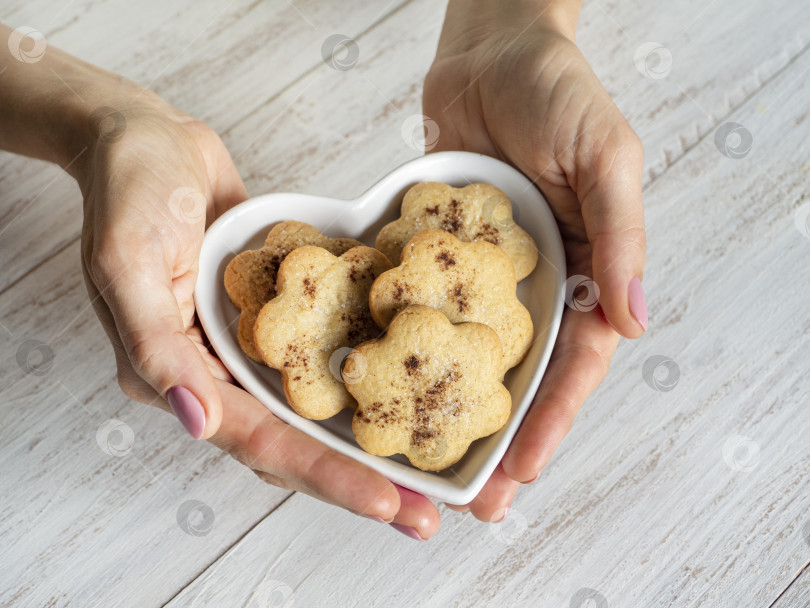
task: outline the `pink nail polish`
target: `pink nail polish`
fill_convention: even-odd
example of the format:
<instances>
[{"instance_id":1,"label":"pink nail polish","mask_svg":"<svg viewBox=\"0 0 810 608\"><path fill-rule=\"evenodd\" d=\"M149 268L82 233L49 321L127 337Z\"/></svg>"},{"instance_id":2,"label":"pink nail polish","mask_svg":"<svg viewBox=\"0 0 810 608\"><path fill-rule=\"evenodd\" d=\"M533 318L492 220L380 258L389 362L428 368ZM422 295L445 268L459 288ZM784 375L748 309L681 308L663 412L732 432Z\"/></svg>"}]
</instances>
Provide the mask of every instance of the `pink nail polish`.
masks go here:
<instances>
[{"instance_id":1,"label":"pink nail polish","mask_svg":"<svg viewBox=\"0 0 810 608\"><path fill-rule=\"evenodd\" d=\"M646 332L648 322L648 315L644 293L639 279L635 276L630 282L628 291L630 312L636 319Z\"/></svg>"},{"instance_id":2,"label":"pink nail polish","mask_svg":"<svg viewBox=\"0 0 810 608\"><path fill-rule=\"evenodd\" d=\"M166 396L170 406L180 422L188 432L195 439L200 439L203 434L205 426L205 412L203 407L200 402L191 391L182 386L174 386L167 391Z\"/></svg>"},{"instance_id":3,"label":"pink nail polish","mask_svg":"<svg viewBox=\"0 0 810 608\"><path fill-rule=\"evenodd\" d=\"M379 516L366 514L360 514L364 517L380 523L390 523L388 522L387 522Z\"/></svg>"},{"instance_id":4,"label":"pink nail polish","mask_svg":"<svg viewBox=\"0 0 810 608\"><path fill-rule=\"evenodd\" d=\"M414 528L407 526L395 523L390 523L389 525L396 530L405 535L415 540L421 541L425 541L417 532Z\"/></svg>"}]
</instances>

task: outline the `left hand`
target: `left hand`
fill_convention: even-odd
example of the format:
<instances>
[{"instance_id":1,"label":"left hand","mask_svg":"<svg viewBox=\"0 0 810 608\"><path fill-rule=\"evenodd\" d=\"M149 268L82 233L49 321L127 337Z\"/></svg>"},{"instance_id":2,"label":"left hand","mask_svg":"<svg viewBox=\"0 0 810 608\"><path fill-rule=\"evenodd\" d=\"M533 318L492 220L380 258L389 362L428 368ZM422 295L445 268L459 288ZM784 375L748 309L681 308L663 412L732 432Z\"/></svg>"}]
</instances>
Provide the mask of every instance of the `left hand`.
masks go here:
<instances>
[{"instance_id":1,"label":"left hand","mask_svg":"<svg viewBox=\"0 0 810 608\"><path fill-rule=\"evenodd\" d=\"M640 283L646 258L641 185L644 153L639 139L607 93L573 41L577 15L559 10L562 3L544 0L514 2L507 5L486 0L451 0L437 55L424 83L423 113L438 124L440 135L434 150L465 150L486 154L509 162L535 182L545 195L556 218L564 242L568 274L592 277L600 291L599 306L585 313L566 307L553 355L535 399L507 453L481 493L468 506L451 508L470 510L479 520L496 522L503 517L519 485L535 480L569 429L582 403L604 378L621 335L635 339L646 331L647 314Z\"/></svg>"}]
</instances>

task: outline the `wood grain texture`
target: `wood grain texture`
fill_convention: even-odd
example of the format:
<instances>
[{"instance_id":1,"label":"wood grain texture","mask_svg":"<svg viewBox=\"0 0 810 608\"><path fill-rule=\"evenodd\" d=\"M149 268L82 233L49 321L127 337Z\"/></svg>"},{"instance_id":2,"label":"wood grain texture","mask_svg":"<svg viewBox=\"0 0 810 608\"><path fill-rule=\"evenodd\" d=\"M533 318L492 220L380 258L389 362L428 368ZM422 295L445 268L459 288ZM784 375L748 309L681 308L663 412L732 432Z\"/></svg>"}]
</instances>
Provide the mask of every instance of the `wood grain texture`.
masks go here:
<instances>
[{"instance_id":1,"label":"wood grain texture","mask_svg":"<svg viewBox=\"0 0 810 608\"><path fill-rule=\"evenodd\" d=\"M156 606L176 595L170 606L283 605L289 589L296 605L516 605L567 606L582 588L595 589L613 606L769 606L810 556L802 530L809 512L804 481L810 458L805 440L809 314L806 305L810 241L795 228L795 212L807 202L810 161L807 140L808 4L783 0L761 6L683 0L673 3L586 2L578 38L596 71L645 142L649 257L646 279L651 329L643 341L622 343L607 380L588 403L539 482L520 491L508 522L493 527L444 509L443 531L427 545L419 545L387 528L296 495L263 520L288 494L257 483L252 474L207 444L195 444L164 413L129 402L117 389L110 349L87 303L78 265L79 201L77 188L55 167L3 154L0 169L0 221L3 271L0 282L0 398L3 404L0 459L8 464L0 475L0 533L8 556L0 573L0 602L19 605ZM146 84L221 131L251 192L291 190L354 197L392 168L419 153L401 137L402 121L420 111L421 80L433 56L444 5L426 0L388 3L247 2L194 4L97 2L81 1L53 10L48 2L19 3L3 12L4 22L41 28L49 42ZM361 61L347 73L332 70L320 61L320 42L336 31L357 37ZM714 130L729 119L752 131L754 147L744 159L725 158L714 145ZM666 79L642 77L632 61L639 44L651 40L668 47L674 59ZM215 525L205 537L185 534L176 523L178 507L192 498L212 507ZM672 392L655 391L642 380L643 363L656 354L673 358L681 378ZM134 434L133 448L120 458L105 453L95 439L101 425L111 418L123 421ZM53 366L42 376L22 372L16 354L29 339L41 340L54 352ZM775 606L802 606L801 576Z\"/></svg>"},{"instance_id":2,"label":"wood grain texture","mask_svg":"<svg viewBox=\"0 0 810 608\"><path fill-rule=\"evenodd\" d=\"M712 133L727 115L749 98L804 50L810 42L810 4L802 2L751 3L744 6L733 0L683 0L667 3L614 0L596 0L584 3L578 35L578 43L602 82L643 140L645 147L645 182L651 181L706 135ZM651 41L665 49L664 55L649 53L646 74L667 74L661 78L644 77L634 63L638 49Z\"/></svg>"},{"instance_id":3,"label":"wood grain texture","mask_svg":"<svg viewBox=\"0 0 810 608\"><path fill-rule=\"evenodd\" d=\"M645 283L651 315L650 330L643 340L622 343L608 377L577 418L573 429L536 484L522 489L505 524L489 526L447 511L442 532L425 547L370 522L358 522L296 494L169 604L173 606L262 603L273 589L275 606L293 592L295 605L312 605L327 596L332 604L349 606L468 605L567 606L594 590L611 606L768 606L790 583L810 554L800 529L808 518L804 479L810 457L805 431L810 382L805 369L810 347L810 314L805 303L810 242L794 225L797 211L807 204L808 164L806 105L810 53L805 52L729 117L753 133L754 148L742 159L726 158L708 135L653 182L646 192L649 252ZM652 388L654 373L644 380L644 364L655 356L672 358L681 376L672 391ZM245 564L262 562L268 568L246 569Z\"/></svg>"},{"instance_id":4,"label":"wood grain texture","mask_svg":"<svg viewBox=\"0 0 810 608\"><path fill-rule=\"evenodd\" d=\"M155 89L161 96L222 132L235 127L226 139L251 193L312 188L353 196L397 164L416 154L401 139L402 120L420 110L421 80L434 54L444 3L416 3L417 10L396 12L405 0L379 4L355 0L334 5L308 0L269 2L196 3L191 11L167 3L147 2L129 6L120 2L85 3L54 12L44 0L16 5L5 12L4 21L12 25L28 24L41 29L50 43ZM733 0L714 0L710 6L683 0L663 8L653 3L587 2L583 10L578 39L596 72L646 143L646 180L658 174L718 124L718 120L792 60L807 43L810 5L787 0L739 9ZM2 234L9 261L0 280L1 290L80 234L79 194L71 179L52 166L0 154L0 183L13 184L0 205L0 227L13 222L15 229ZM321 62L320 43L334 31L355 36L395 11L389 38L378 37L360 43L361 59L356 69L338 73ZM632 63L637 47L651 39L667 45L675 59L667 79L644 79ZM302 157L318 155L320 171L312 171ZM363 154L365 171L357 175L357 157ZM324 98L334 101L325 109L320 102ZM115 23L127 24L110 35Z\"/></svg>"},{"instance_id":5,"label":"wood grain texture","mask_svg":"<svg viewBox=\"0 0 810 608\"><path fill-rule=\"evenodd\" d=\"M805 608L810 605L810 570L806 565L797 575L795 579L790 586L769 608Z\"/></svg>"},{"instance_id":6,"label":"wood grain texture","mask_svg":"<svg viewBox=\"0 0 810 608\"><path fill-rule=\"evenodd\" d=\"M0 437L4 466L0 478L0 535L6 548L0 578L0 605L31 606L60 605L95 606L130 605L155 606L169 599L178 588L203 569L288 495L286 491L260 483L253 473L210 444L191 440L174 418L160 410L132 402L122 394L116 382L111 348L88 302L78 265L78 242L0 296L0 314L3 350L0 354L0 398L3 404ZM180 506L188 500L200 500L214 512L210 532L197 536L184 532L177 521ZM191 526L209 526L200 510L190 515Z\"/></svg>"},{"instance_id":7,"label":"wood grain texture","mask_svg":"<svg viewBox=\"0 0 810 608\"><path fill-rule=\"evenodd\" d=\"M3 269L0 289L14 285L0 296L0 339L3 345L0 372L0 397L4 406L1 431L2 461L15 463L0 474L0 494L5 509L0 521L4 544L16 549L0 576L0 605L158 605L169 598L290 493L259 483L253 474L208 444L192 442L173 419L159 411L130 402L118 389L111 349L88 302L79 265L80 205L76 187L56 166L2 154L0 221ZM329 6L299 0L294 6L288 3L256 3L242 8L231 2L218 38L198 48L198 35L206 31L204 21L224 7L214 2L180 13L164 3L128 8L118 3L83 3L51 21L35 18L47 14L47 3L28 3L6 12L3 20L13 25L30 24L41 28L49 42L143 83L149 82L165 96L223 129L313 66L321 63L320 44L333 26L352 36L398 5L395 1L384 6L358 2ZM199 537L185 533L177 522L179 508L188 500L200 500L212 509L215 517L211 532ZM235 52L244 41L261 46L263 58L278 67L279 77L267 77L268 63L251 61ZM43 376L23 371L17 358L27 351L35 364L45 351L54 355ZM121 458L103 452L96 435L112 432L112 448L134 442ZM192 525L207 525L198 511L190 513ZM121 37L109 36L116 24L125 24ZM105 425L111 418L125 424L111 429ZM297 13L307 9L309 22ZM286 45L276 44L282 34Z\"/></svg>"},{"instance_id":8,"label":"wood grain texture","mask_svg":"<svg viewBox=\"0 0 810 608\"><path fill-rule=\"evenodd\" d=\"M330 34L358 35L406 0L381 3L353 0L337 3L324 3L312 0L262 2L237 0L224 3L211 0L189 4L153 1L139 3L78 1L55 9L52 2L44 0L22 4L2 12L3 22L13 27L26 25L40 29L50 44L145 85L179 108L204 121L217 131L225 130L288 87L303 74L319 66L326 69L321 54L321 45ZM0 152L0 236L3 240L4 271L0 277L0 291L80 235L81 221L80 194L72 179L57 167ZM65 95L74 94L66 86Z\"/></svg>"}]
</instances>

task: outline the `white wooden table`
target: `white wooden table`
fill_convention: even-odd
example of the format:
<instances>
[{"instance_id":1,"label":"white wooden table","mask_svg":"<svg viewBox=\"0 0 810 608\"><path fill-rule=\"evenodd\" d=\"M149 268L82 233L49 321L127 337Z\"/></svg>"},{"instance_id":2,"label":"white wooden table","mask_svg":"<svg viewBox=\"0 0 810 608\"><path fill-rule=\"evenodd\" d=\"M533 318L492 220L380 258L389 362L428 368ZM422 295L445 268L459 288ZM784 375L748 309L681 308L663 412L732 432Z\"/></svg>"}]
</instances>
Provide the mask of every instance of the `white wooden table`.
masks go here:
<instances>
[{"instance_id":1,"label":"white wooden table","mask_svg":"<svg viewBox=\"0 0 810 608\"><path fill-rule=\"evenodd\" d=\"M193 441L163 412L130 402L118 389L110 346L87 301L79 267L80 195L74 183L55 166L4 154L0 158L0 540L0 604L15 606L547 606L551 607L742 606L789 608L810 606L810 496L808 492L810 404L810 225L810 4L802 0L637 2L585 0L578 40L596 71L645 142L645 200L649 250L645 281L651 327L643 340L621 343L608 378L584 406L571 432L536 483L522 488L505 523L490 526L442 507L443 529L430 543L418 544L384 526L267 485L211 445ZM399 135L404 119L420 111L421 81L434 53L445 5L434 0L125 2L25 0L0 7L3 22L40 29L49 43L149 86L221 133L251 193L297 191L352 197L416 153ZM343 72L328 68L321 59L320 44L334 32L353 37L361 53L356 68ZM723 155L714 142L718 129L733 121L752 135L752 147L741 159ZM681 373L673 390L656 390L643 377L644 363L656 356L668 357ZM177 514L188 501L202 501L215 516L196 536L181 529ZM659 79L640 74L633 57L646 42L660 43ZM46 356L44 364L26 373L18 355ZM96 440L106 432L112 445L130 445L121 456Z\"/></svg>"}]
</instances>

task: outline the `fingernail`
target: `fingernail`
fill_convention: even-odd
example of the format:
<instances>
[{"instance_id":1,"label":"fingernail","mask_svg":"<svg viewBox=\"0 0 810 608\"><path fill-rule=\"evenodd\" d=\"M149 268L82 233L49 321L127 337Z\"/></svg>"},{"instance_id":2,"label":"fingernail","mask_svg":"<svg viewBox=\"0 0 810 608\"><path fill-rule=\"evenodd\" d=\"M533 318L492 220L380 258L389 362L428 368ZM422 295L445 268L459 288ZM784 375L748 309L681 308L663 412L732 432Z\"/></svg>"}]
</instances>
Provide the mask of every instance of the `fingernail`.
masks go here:
<instances>
[{"instance_id":1,"label":"fingernail","mask_svg":"<svg viewBox=\"0 0 810 608\"><path fill-rule=\"evenodd\" d=\"M629 307L632 314L643 328L646 331L648 323L648 316L645 298L641 283L637 276L630 280L628 293L629 295Z\"/></svg>"},{"instance_id":2,"label":"fingernail","mask_svg":"<svg viewBox=\"0 0 810 608\"><path fill-rule=\"evenodd\" d=\"M503 512L502 516L498 519L494 519L491 523L500 523L504 521L508 515L509 512L511 507L511 504L506 506Z\"/></svg>"},{"instance_id":3,"label":"fingernail","mask_svg":"<svg viewBox=\"0 0 810 608\"><path fill-rule=\"evenodd\" d=\"M205 426L205 412L203 407L200 402L191 391L182 386L174 386L168 390L166 396L171 408L180 422L188 432L195 439L200 439L203 434Z\"/></svg>"},{"instance_id":4,"label":"fingernail","mask_svg":"<svg viewBox=\"0 0 810 608\"><path fill-rule=\"evenodd\" d=\"M386 522L385 520L378 516L361 513L362 516L364 517L380 523L389 523L391 522Z\"/></svg>"},{"instance_id":5,"label":"fingernail","mask_svg":"<svg viewBox=\"0 0 810 608\"><path fill-rule=\"evenodd\" d=\"M530 480L526 482L522 482L527 484L529 483L532 483L538 479L540 474L540 472L538 472L533 479Z\"/></svg>"},{"instance_id":6,"label":"fingernail","mask_svg":"<svg viewBox=\"0 0 810 608\"><path fill-rule=\"evenodd\" d=\"M395 523L390 523L389 525L396 530L405 535L415 540L421 541L425 541L417 532L414 528L407 526Z\"/></svg>"}]
</instances>

